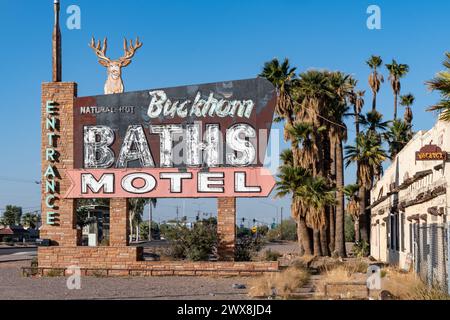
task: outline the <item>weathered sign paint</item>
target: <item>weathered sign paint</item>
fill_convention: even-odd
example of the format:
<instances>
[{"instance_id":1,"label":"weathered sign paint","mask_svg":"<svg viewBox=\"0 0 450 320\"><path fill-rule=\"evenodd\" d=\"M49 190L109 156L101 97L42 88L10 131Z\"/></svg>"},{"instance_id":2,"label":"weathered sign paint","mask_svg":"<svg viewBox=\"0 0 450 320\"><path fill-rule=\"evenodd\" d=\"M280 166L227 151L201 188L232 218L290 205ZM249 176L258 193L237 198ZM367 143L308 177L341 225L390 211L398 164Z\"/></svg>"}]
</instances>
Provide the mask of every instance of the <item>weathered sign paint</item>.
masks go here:
<instances>
[{"instance_id":1,"label":"weathered sign paint","mask_svg":"<svg viewBox=\"0 0 450 320\"><path fill-rule=\"evenodd\" d=\"M232 168L262 168L276 101L276 91L272 84L263 78L185 86L89 97L76 98L74 112L74 166L77 170L69 172L75 187L65 196L74 198L95 197L174 197L267 196L275 182L266 170L242 170L242 174ZM129 173L136 174L144 174L140 179L146 181L148 189L140 193L132 192L119 182L127 179ZM214 173L223 183L222 192L203 191L203 182L209 171ZM185 187L183 192L176 192L168 187L166 174L174 174L178 172L180 177L190 175L190 179L181 178ZM81 191L86 185L86 179L96 186L102 181L106 183L99 193ZM234 188L236 181L255 184L258 191L247 192ZM114 192L107 192L113 178ZM225 168L231 169L212 172L212 168ZM265 178L257 179L260 174L268 175L270 179ZM214 179L204 185L218 183ZM154 170L158 168L171 170Z\"/></svg>"},{"instance_id":2,"label":"weathered sign paint","mask_svg":"<svg viewBox=\"0 0 450 320\"><path fill-rule=\"evenodd\" d=\"M58 159L58 155L56 139L58 131L58 112L56 104L52 101L47 101L45 108L45 125L47 140L45 151L45 155L46 169L44 173L43 181L45 184L45 200L46 220L46 224L51 225L55 224L54 218L57 214L58 188L59 178L54 164Z\"/></svg>"},{"instance_id":3,"label":"weathered sign paint","mask_svg":"<svg viewBox=\"0 0 450 320\"><path fill-rule=\"evenodd\" d=\"M443 161L447 160L448 156L447 152L443 151L442 150L441 148L436 145L428 144L430 145L426 145L419 150L416 154L416 161L433 161L439 160Z\"/></svg>"},{"instance_id":4,"label":"weathered sign paint","mask_svg":"<svg viewBox=\"0 0 450 320\"><path fill-rule=\"evenodd\" d=\"M88 197L101 198L119 197L128 198L138 197L149 198L171 198L175 197L190 198L231 196L236 197L268 197L274 185L275 180L268 170L263 168L212 168L207 171L192 168L181 172L177 168L131 169L111 169L71 170L67 173L72 181L72 187L64 197L71 198L84 198Z\"/></svg>"}]
</instances>

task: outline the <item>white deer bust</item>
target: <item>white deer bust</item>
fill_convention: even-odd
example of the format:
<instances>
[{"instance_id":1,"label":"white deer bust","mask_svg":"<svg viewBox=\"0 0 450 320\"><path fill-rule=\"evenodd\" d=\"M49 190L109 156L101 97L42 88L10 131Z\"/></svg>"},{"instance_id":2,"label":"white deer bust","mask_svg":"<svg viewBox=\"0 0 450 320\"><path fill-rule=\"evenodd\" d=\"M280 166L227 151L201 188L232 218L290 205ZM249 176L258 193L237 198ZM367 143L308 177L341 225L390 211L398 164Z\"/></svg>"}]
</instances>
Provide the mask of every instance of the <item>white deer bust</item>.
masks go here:
<instances>
[{"instance_id":1,"label":"white deer bust","mask_svg":"<svg viewBox=\"0 0 450 320\"><path fill-rule=\"evenodd\" d=\"M138 37L134 44L132 40L129 41L129 47L125 38L124 41L124 56L116 60L111 60L106 56L107 44L107 37L103 41L103 46L100 41L96 42L93 37L89 46L92 48L99 59L100 64L107 68L107 79L104 88L104 94L124 93L124 87L121 75L122 75L122 68L127 66L131 63L131 59L134 55L137 49L138 49L144 44L140 42Z\"/></svg>"}]
</instances>

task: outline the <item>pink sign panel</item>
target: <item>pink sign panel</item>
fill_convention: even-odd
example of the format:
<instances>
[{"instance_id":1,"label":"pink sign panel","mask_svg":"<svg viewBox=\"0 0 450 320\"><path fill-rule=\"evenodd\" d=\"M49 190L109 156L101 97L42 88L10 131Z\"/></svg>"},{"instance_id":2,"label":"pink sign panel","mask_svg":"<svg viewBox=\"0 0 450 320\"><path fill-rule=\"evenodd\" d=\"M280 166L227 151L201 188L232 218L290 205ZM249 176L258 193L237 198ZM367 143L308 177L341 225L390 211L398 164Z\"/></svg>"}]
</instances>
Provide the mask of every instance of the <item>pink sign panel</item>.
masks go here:
<instances>
[{"instance_id":1,"label":"pink sign panel","mask_svg":"<svg viewBox=\"0 0 450 320\"><path fill-rule=\"evenodd\" d=\"M239 168L222 167L205 169L190 168L182 170L175 168L115 169L92 169L86 170L80 169L68 170L68 176L71 181L71 186L64 198L134 198L138 197L147 198L192 198L225 197L267 197L275 185L275 181L269 170L255 167Z\"/></svg>"}]
</instances>

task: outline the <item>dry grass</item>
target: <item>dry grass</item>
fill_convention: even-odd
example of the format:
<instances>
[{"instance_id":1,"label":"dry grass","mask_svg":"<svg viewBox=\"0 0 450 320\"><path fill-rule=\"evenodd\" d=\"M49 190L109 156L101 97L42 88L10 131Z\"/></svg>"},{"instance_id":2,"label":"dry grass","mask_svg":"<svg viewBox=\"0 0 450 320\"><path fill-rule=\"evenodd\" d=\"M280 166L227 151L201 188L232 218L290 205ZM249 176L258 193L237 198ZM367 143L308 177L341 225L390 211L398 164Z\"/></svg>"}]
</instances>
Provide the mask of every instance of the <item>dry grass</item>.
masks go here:
<instances>
[{"instance_id":1,"label":"dry grass","mask_svg":"<svg viewBox=\"0 0 450 320\"><path fill-rule=\"evenodd\" d=\"M325 286L328 285L328 295L335 297L348 299L355 298L361 298L366 296L367 292L365 283L368 264L360 258L343 263L325 266L325 270L322 271L321 277L316 286L316 297L323 297L325 294Z\"/></svg>"},{"instance_id":2,"label":"dry grass","mask_svg":"<svg viewBox=\"0 0 450 320\"><path fill-rule=\"evenodd\" d=\"M279 273L266 274L260 277L252 279L249 283L249 290L248 295L252 297L257 297L280 296L287 297L298 289L307 283L309 279L309 274L304 268L290 267L289 268Z\"/></svg>"},{"instance_id":3,"label":"dry grass","mask_svg":"<svg viewBox=\"0 0 450 320\"><path fill-rule=\"evenodd\" d=\"M420 279L414 272L402 272L395 268L390 267L385 269L385 275L382 279L382 289L390 292L395 298L403 300L450 300L450 296L446 294L437 288L430 288L424 283Z\"/></svg>"}]
</instances>

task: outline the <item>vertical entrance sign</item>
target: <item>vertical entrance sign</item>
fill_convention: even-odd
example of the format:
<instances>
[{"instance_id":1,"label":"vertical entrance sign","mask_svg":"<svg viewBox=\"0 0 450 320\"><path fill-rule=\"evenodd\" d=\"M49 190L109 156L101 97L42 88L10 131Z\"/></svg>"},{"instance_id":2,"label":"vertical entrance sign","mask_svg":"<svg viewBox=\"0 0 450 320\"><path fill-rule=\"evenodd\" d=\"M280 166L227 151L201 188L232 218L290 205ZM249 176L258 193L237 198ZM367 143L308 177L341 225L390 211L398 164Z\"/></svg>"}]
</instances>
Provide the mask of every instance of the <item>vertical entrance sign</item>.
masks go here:
<instances>
[{"instance_id":1,"label":"vertical entrance sign","mask_svg":"<svg viewBox=\"0 0 450 320\"><path fill-rule=\"evenodd\" d=\"M72 183L65 198L164 197L267 197L276 183L269 171L262 168L271 127L276 100L276 92L271 83L262 78L176 87L97 96L74 98L74 169L67 171Z\"/></svg>"}]
</instances>

